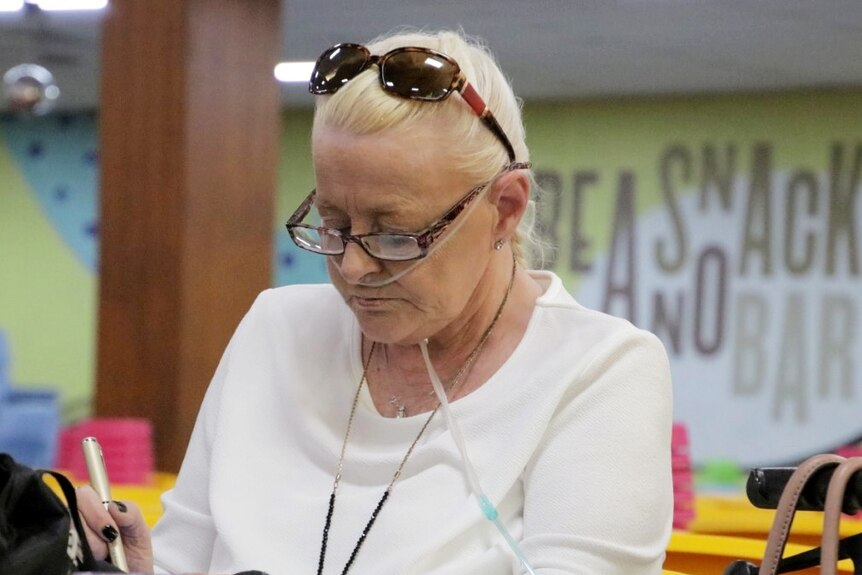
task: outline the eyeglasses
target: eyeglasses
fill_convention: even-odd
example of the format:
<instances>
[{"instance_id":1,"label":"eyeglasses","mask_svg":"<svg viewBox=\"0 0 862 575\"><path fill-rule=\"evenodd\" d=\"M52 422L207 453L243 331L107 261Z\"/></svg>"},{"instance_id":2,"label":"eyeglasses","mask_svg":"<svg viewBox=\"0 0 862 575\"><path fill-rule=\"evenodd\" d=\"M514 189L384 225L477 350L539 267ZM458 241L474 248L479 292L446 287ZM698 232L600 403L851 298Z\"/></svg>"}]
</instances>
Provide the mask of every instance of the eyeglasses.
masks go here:
<instances>
[{"instance_id":1,"label":"eyeglasses","mask_svg":"<svg viewBox=\"0 0 862 575\"><path fill-rule=\"evenodd\" d=\"M378 65L380 84L384 90L406 99L428 101L442 101L449 97L453 91L457 91L506 149L510 162L515 162L515 152L510 140L479 94L466 79L457 62L447 55L428 48L418 47L403 47L392 50L381 56L372 55L367 48L359 44L341 43L330 48L321 54L314 67L309 84L309 91L314 94L332 94L338 91L342 86L372 65Z\"/></svg>"},{"instance_id":2,"label":"eyeglasses","mask_svg":"<svg viewBox=\"0 0 862 575\"><path fill-rule=\"evenodd\" d=\"M408 261L422 258L427 255L432 244L441 236L444 231L481 192L496 180L498 176L473 188L437 220L422 231L415 233L389 233L377 232L353 235L344 229L339 229L316 226L300 223L309 213L315 200L316 189L310 193L286 223L286 227L292 239L297 246L308 251L329 256L343 255L348 242L356 243L370 256L383 261ZM510 163L499 174L513 170L530 168L530 163Z\"/></svg>"}]
</instances>

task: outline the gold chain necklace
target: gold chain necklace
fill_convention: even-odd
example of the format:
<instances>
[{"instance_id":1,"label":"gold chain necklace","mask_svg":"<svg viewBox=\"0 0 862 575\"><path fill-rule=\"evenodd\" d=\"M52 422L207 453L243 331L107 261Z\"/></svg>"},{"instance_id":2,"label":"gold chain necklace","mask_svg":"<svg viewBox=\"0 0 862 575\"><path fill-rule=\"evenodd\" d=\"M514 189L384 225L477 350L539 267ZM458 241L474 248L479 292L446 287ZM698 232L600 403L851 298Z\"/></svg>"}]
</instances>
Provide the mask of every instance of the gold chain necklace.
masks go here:
<instances>
[{"instance_id":1,"label":"gold chain necklace","mask_svg":"<svg viewBox=\"0 0 862 575\"><path fill-rule=\"evenodd\" d=\"M322 538L317 575L322 575L324 566L328 542L328 537L335 506L337 489L341 480L345 453L361 390L366 381L367 371L374 353L376 342L372 342L368 357L363 366L363 372L353 400L345 435L339 457L339 461L330 496ZM392 478L373 511L354 547L340 575L346 575L387 499L395 483L399 478L406 463L440 406L439 401L436 407L432 410L402 459ZM503 299L492 321L469 356L453 380L450 389L457 392L457 387L463 382L463 378L477 358L497 323L512 290L516 269L516 262L513 257L512 273Z\"/></svg>"},{"instance_id":2,"label":"gold chain necklace","mask_svg":"<svg viewBox=\"0 0 862 575\"><path fill-rule=\"evenodd\" d=\"M499 315L496 315L478 343L452 379L445 386L447 397L450 392L454 391L456 387L462 383L462 379L471 368L479 353L484 345L485 341L490 334L490 331L495 325ZM407 408L405 404L400 401L397 395L392 394L388 403L391 405L397 405L396 412L396 418L400 419L407 416ZM502 303L498 310L497 314L502 313L502 305L504 305L508 297L508 289ZM428 394L430 398L435 395L433 388Z\"/></svg>"}]
</instances>

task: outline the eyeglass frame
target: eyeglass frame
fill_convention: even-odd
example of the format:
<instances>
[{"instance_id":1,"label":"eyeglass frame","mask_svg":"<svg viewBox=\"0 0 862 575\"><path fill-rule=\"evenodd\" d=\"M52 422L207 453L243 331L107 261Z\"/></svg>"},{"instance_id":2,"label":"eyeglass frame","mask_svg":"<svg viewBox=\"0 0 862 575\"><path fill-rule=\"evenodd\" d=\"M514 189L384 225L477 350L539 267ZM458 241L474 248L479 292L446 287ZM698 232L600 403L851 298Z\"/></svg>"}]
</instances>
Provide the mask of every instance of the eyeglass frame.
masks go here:
<instances>
[{"instance_id":1,"label":"eyeglass frame","mask_svg":"<svg viewBox=\"0 0 862 575\"><path fill-rule=\"evenodd\" d=\"M443 53L430 48L409 46L396 48L382 55L372 55L369 49L361 44L351 43L339 43L327 49L319 56L312 70L312 79L324 56L337 49L350 48L358 48L367 55L364 65L349 80L354 78L373 65L378 66L378 76L381 87L384 91L409 100L428 101L442 101L446 99L454 92L458 92L469 106L479 118L499 140L506 150L510 163L514 163L516 159L514 148L510 140L482 97L468 81L459 64L451 57ZM388 87L383 77L383 67L387 59L402 52L419 52L428 54L443 59L455 67L455 73L448 89L440 98L430 98L414 97L396 92ZM334 94L344 85L342 84L330 89L315 90L310 79L309 84L309 92L316 95Z\"/></svg>"},{"instance_id":2,"label":"eyeglass frame","mask_svg":"<svg viewBox=\"0 0 862 575\"><path fill-rule=\"evenodd\" d=\"M339 256L344 254L348 243L354 243L360 246L367 255L380 261L399 262L414 261L426 257L431 247L447 228L481 192L494 183L500 175L510 171L531 168L531 162L512 162L503 168L497 176L474 187L439 218L421 231L412 233L372 232L364 234L351 234L339 229L300 223L309 213L316 195L316 188L312 190L286 222L285 226L291 238L296 246L312 253L328 256ZM371 253L363 241L364 237L389 236L407 237L415 240L420 250L419 255L410 258L398 259L384 258ZM341 239L341 252L331 253L314 250L300 244L293 233L295 228L301 228L315 230L323 236L328 235Z\"/></svg>"}]
</instances>

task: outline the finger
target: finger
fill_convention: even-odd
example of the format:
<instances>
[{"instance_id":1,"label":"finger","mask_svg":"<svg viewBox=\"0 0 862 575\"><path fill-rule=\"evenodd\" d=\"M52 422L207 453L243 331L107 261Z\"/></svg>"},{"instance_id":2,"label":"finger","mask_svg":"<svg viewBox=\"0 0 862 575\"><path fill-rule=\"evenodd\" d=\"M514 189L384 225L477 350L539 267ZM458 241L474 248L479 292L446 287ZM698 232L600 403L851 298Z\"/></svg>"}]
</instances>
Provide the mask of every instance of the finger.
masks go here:
<instances>
[{"instance_id":1,"label":"finger","mask_svg":"<svg viewBox=\"0 0 862 575\"><path fill-rule=\"evenodd\" d=\"M124 540L128 543L138 545L144 541L148 542L150 538L150 532L139 506L133 502L129 501L112 501L108 507L108 511L119 529Z\"/></svg>"},{"instance_id":2,"label":"finger","mask_svg":"<svg viewBox=\"0 0 862 575\"><path fill-rule=\"evenodd\" d=\"M113 501L109 506L109 511L120 529L129 566L132 571L152 572L152 548L150 530L144 519L139 507L134 503L129 501Z\"/></svg>"},{"instance_id":3,"label":"finger","mask_svg":"<svg viewBox=\"0 0 862 575\"><path fill-rule=\"evenodd\" d=\"M79 512L84 528L86 539L95 559L100 560L106 559L108 555L108 548L105 542L87 523L83 515Z\"/></svg>"},{"instance_id":4,"label":"finger","mask_svg":"<svg viewBox=\"0 0 862 575\"><path fill-rule=\"evenodd\" d=\"M103 505L99 497L91 487L86 485L76 489L79 510L84 523L88 541L95 556L100 559L107 555L107 543L116 539L119 532L115 520L109 512Z\"/></svg>"}]
</instances>

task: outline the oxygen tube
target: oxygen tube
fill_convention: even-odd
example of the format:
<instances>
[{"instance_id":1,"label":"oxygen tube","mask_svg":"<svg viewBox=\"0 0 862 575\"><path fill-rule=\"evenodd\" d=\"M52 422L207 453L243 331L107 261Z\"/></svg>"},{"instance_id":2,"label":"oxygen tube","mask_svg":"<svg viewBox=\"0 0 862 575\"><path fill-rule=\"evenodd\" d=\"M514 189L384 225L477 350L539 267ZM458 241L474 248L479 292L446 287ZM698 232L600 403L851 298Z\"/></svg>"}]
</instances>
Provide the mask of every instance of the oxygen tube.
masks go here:
<instances>
[{"instance_id":1,"label":"oxygen tube","mask_svg":"<svg viewBox=\"0 0 862 575\"><path fill-rule=\"evenodd\" d=\"M419 343L423 358L436 395L440 403L440 409L443 413L448 427L459 451L463 463L466 476L471 489L485 518L493 523L528 574L536 575L519 545L499 519L498 512L495 506L485 494L480 485L477 474L468 455L466 443L457 421L452 414L444 388L430 359L427 346L427 338Z\"/></svg>"}]
</instances>

